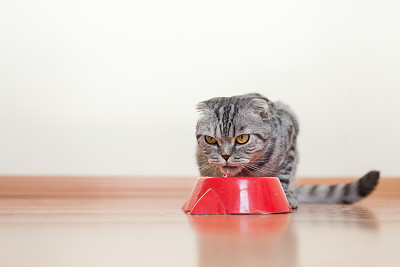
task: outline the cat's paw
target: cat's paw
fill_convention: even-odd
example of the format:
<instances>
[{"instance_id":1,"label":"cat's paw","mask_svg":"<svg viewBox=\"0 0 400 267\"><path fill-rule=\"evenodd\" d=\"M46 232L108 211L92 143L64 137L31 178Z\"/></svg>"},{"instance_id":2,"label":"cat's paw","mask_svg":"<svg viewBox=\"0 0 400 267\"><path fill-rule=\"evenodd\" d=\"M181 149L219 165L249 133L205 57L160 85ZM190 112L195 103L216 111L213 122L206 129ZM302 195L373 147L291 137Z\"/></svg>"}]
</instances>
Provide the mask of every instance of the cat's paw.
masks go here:
<instances>
[{"instance_id":1,"label":"cat's paw","mask_svg":"<svg viewBox=\"0 0 400 267\"><path fill-rule=\"evenodd\" d=\"M289 191L288 191L286 192L285 192L287 199L291 208L293 209L297 209L298 207L298 202L296 197L293 192Z\"/></svg>"}]
</instances>

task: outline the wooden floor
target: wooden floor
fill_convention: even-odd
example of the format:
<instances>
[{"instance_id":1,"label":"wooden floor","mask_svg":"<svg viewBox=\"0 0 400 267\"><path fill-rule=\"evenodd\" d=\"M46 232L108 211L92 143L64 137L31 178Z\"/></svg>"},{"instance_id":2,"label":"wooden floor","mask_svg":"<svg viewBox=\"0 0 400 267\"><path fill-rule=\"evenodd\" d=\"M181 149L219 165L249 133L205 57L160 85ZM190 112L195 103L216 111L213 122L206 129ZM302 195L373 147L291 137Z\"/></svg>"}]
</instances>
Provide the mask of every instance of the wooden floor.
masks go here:
<instances>
[{"instance_id":1,"label":"wooden floor","mask_svg":"<svg viewBox=\"0 0 400 267\"><path fill-rule=\"evenodd\" d=\"M218 266L278 266L282 267L343 266L400 266L400 179L383 179L375 193L356 205L301 205L299 209L290 214L272 215L190 216L179 210L190 193L194 178L184 178L52 177L0 177L0 266L8 267L19 266L75 266L130 266L197 266L201 267ZM319 183L321 179L305 181ZM339 180L329 180L335 183Z\"/></svg>"}]
</instances>

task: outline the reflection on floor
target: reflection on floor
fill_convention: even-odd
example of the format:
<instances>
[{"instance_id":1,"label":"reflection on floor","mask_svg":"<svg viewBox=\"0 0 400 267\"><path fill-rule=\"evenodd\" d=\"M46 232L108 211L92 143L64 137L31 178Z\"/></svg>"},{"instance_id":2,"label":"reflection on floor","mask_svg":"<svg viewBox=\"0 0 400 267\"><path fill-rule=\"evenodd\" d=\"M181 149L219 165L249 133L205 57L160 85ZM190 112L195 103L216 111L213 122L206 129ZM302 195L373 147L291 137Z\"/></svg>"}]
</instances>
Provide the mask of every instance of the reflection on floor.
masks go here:
<instances>
[{"instance_id":1,"label":"reflection on floor","mask_svg":"<svg viewBox=\"0 0 400 267\"><path fill-rule=\"evenodd\" d=\"M249 263L253 266L296 266L297 253L296 250L297 245L295 234L291 231L289 226L292 214L283 214L281 215L252 215L246 216L242 215L222 216L189 216L189 220L197 234L199 251L199 266L245 266Z\"/></svg>"}]
</instances>

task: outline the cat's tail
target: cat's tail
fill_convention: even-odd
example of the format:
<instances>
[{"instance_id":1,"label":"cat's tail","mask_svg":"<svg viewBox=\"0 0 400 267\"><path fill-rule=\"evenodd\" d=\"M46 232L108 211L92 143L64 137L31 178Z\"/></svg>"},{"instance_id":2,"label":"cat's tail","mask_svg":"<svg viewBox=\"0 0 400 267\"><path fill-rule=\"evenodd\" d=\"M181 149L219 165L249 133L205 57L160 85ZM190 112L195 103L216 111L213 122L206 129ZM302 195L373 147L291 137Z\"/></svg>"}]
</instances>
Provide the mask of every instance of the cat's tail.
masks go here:
<instances>
[{"instance_id":1,"label":"cat's tail","mask_svg":"<svg viewBox=\"0 0 400 267\"><path fill-rule=\"evenodd\" d=\"M352 183L333 185L307 185L293 186L292 189L300 203L316 203L339 204L350 204L360 200L369 195L375 188L378 183L379 178L380 174L378 171L370 171L365 175L361 178Z\"/></svg>"}]
</instances>

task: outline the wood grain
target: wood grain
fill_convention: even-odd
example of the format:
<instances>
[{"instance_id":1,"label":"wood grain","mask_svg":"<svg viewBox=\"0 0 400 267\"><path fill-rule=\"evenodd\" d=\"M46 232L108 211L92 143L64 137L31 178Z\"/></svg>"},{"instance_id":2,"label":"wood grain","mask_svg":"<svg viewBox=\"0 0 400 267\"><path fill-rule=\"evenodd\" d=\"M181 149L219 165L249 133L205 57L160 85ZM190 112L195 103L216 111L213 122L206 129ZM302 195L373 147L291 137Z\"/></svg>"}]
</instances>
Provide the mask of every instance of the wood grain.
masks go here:
<instances>
[{"instance_id":1,"label":"wood grain","mask_svg":"<svg viewBox=\"0 0 400 267\"><path fill-rule=\"evenodd\" d=\"M99 177L75 176L0 176L0 196L88 196L134 196L138 197L142 196L147 197L178 197L185 196L191 191L196 179L195 177L122 177L118 176L112 177L97 176ZM392 178L386 179L382 177L374 194L379 195L398 195L400 191L400 179ZM357 178L299 178L295 184L335 184L352 182Z\"/></svg>"},{"instance_id":2,"label":"wood grain","mask_svg":"<svg viewBox=\"0 0 400 267\"><path fill-rule=\"evenodd\" d=\"M0 266L20 267L25 266L57 267L110 266L129 267L133 266L234 267L244 266L315 267L359 266L368 267L384 266L389 267L400 267L397 250L400 237L400 179L382 179L376 191L364 200L354 205L320 205L316 204L300 205L299 209L289 214L273 215L191 216L182 212L181 207L186 200L195 181L193 177L46 177L2 176L0 182ZM314 184L347 182L355 179L299 179L298 183L309 183Z\"/></svg>"}]
</instances>

